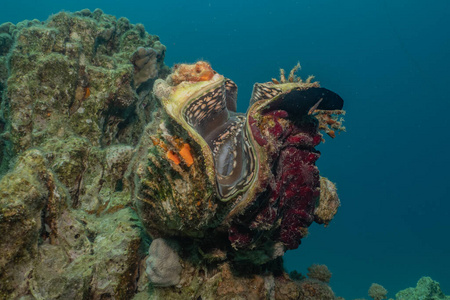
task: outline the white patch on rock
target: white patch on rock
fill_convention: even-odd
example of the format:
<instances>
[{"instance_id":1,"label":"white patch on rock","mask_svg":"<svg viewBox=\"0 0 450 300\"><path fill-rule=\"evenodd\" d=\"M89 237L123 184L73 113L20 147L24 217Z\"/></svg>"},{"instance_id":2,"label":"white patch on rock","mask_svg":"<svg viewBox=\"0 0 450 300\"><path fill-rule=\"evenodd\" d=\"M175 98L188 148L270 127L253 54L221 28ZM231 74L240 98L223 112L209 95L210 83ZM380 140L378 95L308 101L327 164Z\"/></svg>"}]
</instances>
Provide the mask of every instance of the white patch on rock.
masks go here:
<instances>
[{"instance_id":1,"label":"white patch on rock","mask_svg":"<svg viewBox=\"0 0 450 300\"><path fill-rule=\"evenodd\" d=\"M176 285L180 282L180 277L182 269L179 259L179 257L173 245L169 245L168 241L162 238L159 238L152 241L149 250L149 256L146 261L147 266L146 271L150 281L153 285L166 287Z\"/></svg>"}]
</instances>

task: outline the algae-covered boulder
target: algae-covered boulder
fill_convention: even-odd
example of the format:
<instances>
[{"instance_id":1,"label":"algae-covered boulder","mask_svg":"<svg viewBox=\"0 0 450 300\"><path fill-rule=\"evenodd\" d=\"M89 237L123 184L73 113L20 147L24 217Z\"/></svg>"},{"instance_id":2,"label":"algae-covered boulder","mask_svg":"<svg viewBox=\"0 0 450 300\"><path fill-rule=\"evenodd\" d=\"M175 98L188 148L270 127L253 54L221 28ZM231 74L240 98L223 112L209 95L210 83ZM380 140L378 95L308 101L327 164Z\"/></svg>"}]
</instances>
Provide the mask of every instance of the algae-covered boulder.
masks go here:
<instances>
[{"instance_id":1,"label":"algae-covered boulder","mask_svg":"<svg viewBox=\"0 0 450 300\"><path fill-rule=\"evenodd\" d=\"M2 120L4 127L3 139L8 143L2 161L3 170L9 159L30 147L43 145L51 138L64 139L74 136L84 138L90 145L103 147L118 143L135 144L141 132L140 128L149 120L143 108L150 104L151 97L140 97L136 91L138 85L141 89L159 76L164 76L168 69L163 63L165 48L159 41L159 37L148 34L141 25L133 25L125 18L116 19L97 10L92 13L86 10L75 14L61 13L55 15L45 22L25 21L15 25L8 23L1 25L0 62L0 88L5 92L2 102ZM140 57L140 63L136 64L136 57Z\"/></svg>"},{"instance_id":2,"label":"algae-covered boulder","mask_svg":"<svg viewBox=\"0 0 450 300\"><path fill-rule=\"evenodd\" d=\"M2 254L0 258L0 269L4 268L7 264L17 257L22 256L31 256L35 255L42 224L41 214L49 199L54 196L49 193L49 184L56 194L58 189L51 175L48 171L45 165L45 160L41 152L37 150L30 150L18 159L14 172L8 173L0 182L0 200L1 217L0 232L0 245Z\"/></svg>"},{"instance_id":3,"label":"algae-covered boulder","mask_svg":"<svg viewBox=\"0 0 450 300\"><path fill-rule=\"evenodd\" d=\"M135 294L140 265L148 247L138 219L131 205L130 191L122 179L144 126L149 121L153 98L150 92L155 79L166 76L169 69L164 64L165 47L159 42L159 38L146 32L142 24L134 25L124 18L117 19L97 9L93 12L86 10L74 13L57 13L44 22L37 20L0 24L0 90L1 97L0 123L0 299L129 299Z\"/></svg>"},{"instance_id":4,"label":"algae-covered boulder","mask_svg":"<svg viewBox=\"0 0 450 300\"><path fill-rule=\"evenodd\" d=\"M439 283L433 280L429 277L422 277L418 282L416 287L414 288L411 287L401 291L396 294L396 300L450 300L450 296L446 296L442 291Z\"/></svg>"}]
</instances>

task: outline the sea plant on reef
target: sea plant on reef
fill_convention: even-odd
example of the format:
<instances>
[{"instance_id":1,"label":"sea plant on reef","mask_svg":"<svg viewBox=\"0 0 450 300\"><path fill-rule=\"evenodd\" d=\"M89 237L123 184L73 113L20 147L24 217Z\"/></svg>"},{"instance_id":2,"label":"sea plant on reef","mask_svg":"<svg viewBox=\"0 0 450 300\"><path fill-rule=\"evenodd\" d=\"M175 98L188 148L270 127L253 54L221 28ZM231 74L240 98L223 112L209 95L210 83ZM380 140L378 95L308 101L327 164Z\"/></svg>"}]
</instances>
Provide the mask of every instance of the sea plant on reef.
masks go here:
<instances>
[{"instance_id":1,"label":"sea plant on reef","mask_svg":"<svg viewBox=\"0 0 450 300\"><path fill-rule=\"evenodd\" d=\"M286 80L282 70L281 79L255 85L247 114L236 113L237 88L234 82L215 72L208 63L200 61L192 65L179 64L165 80L160 79L155 82L154 91L160 102L143 134L132 174L135 184L135 195L140 216L149 233L154 237L169 237L186 241L186 236L204 252L213 251L219 249L228 253L236 260L246 260L260 265L282 255L286 250L297 248L312 222L327 223L333 218L339 203L335 187L329 180L320 177L315 162L321 154L314 148L323 140L320 128L334 138L335 131L344 130L341 120L343 101L338 95L320 86L309 77L305 82L295 76L297 65Z\"/></svg>"}]
</instances>

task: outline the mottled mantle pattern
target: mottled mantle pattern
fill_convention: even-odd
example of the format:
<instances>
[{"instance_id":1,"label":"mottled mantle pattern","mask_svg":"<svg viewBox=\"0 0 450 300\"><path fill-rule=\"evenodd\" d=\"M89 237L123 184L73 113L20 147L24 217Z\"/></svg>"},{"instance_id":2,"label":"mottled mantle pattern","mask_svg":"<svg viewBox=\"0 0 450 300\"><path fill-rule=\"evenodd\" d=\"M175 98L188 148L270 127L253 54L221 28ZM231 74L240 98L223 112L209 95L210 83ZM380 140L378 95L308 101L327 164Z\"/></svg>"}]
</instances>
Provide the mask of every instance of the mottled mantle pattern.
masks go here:
<instances>
[{"instance_id":1,"label":"mottled mantle pattern","mask_svg":"<svg viewBox=\"0 0 450 300\"><path fill-rule=\"evenodd\" d=\"M44 22L36 20L0 25L0 91L1 95L0 130L0 299L265 299L334 299L333 293L326 283L313 278L292 280L283 270L281 257L251 266L239 263L220 247L198 248L195 243L165 242L155 245L147 258L150 238L136 214L132 198L134 182L128 180L135 171L136 159L149 156L149 149L159 141L140 138L155 130L145 126L162 118L160 105L151 92L156 79L166 78L170 71L164 64L165 49L157 36L149 35L141 24L134 25L124 18L117 19L97 9L93 12L86 10L74 13L57 13ZM145 273L146 261L155 272L166 266L180 273L160 278L162 287L150 283ZM186 166L191 163L188 153L196 149L187 149L183 143L173 141ZM168 264L162 267L162 260L154 260L165 247L173 247ZM202 238L197 230L185 235ZM336 210L327 206L322 209L333 215ZM222 204L204 202L205 207ZM184 216L173 216L175 223ZM327 199L336 198L334 192ZM222 241L229 243L227 235Z\"/></svg>"}]
</instances>

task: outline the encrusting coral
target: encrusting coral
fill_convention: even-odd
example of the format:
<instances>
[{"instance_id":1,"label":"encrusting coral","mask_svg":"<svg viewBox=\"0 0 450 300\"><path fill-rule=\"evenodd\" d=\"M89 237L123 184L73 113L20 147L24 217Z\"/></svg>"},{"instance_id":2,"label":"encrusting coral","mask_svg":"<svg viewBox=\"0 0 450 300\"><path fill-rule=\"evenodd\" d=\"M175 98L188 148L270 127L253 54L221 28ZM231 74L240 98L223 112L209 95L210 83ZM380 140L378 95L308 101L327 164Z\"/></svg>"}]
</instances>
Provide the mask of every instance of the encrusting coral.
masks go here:
<instances>
[{"instance_id":1,"label":"encrusting coral","mask_svg":"<svg viewBox=\"0 0 450 300\"><path fill-rule=\"evenodd\" d=\"M323 282L328 283L330 280L332 274L331 273L326 265L320 265L314 264L309 267L308 266L308 271L307 276L310 278L316 279Z\"/></svg>"},{"instance_id":2,"label":"encrusting coral","mask_svg":"<svg viewBox=\"0 0 450 300\"><path fill-rule=\"evenodd\" d=\"M368 293L371 298L375 300L379 300L386 299L388 298L386 296L388 292L387 291L384 287L376 283L373 283L370 287Z\"/></svg>"},{"instance_id":3,"label":"encrusting coral","mask_svg":"<svg viewBox=\"0 0 450 300\"><path fill-rule=\"evenodd\" d=\"M176 65L172 71L164 65L165 47L140 24L134 25L124 18L117 19L98 10L55 14L44 22L36 20L0 25L0 91L2 95L0 115L0 247L0 298L61 299L333 299L334 294L325 282L328 277L313 278L317 272L310 271L310 278L294 281L284 272L282 257L286 250L297 248L312 222L329 225L340 203L333 183L320 175L315 163L320 154L315 148L323 138L321 131L333 137L333 133L342 129L343 100L336 94L322 87L310 77L304 81L295 76L296 66L286 79L283 70L279 80L255 85L247 114L236 113L237 86L232 81L219 74L206 62Z\"/></svg>"}]
</instances>

